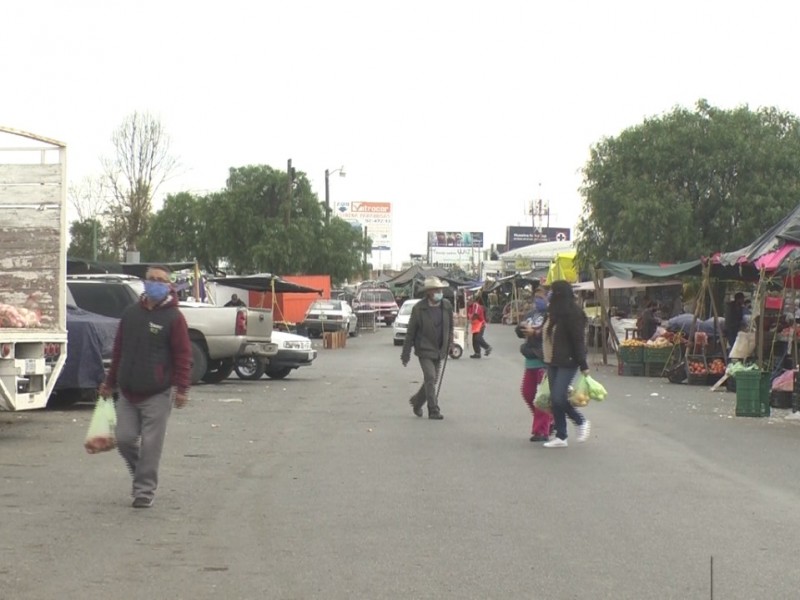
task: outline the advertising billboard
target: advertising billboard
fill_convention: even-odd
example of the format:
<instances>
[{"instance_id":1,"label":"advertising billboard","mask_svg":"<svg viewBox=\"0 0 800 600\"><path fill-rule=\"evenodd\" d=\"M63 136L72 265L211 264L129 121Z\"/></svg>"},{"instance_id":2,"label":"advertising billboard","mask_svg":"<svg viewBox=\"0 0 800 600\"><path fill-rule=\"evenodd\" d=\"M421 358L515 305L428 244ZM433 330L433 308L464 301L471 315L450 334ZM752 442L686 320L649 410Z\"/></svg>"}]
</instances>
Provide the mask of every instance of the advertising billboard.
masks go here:
<instances>
[{"instance_id":1,"label":"advertising billboard","mask_svg":"<svg viewBox=\"0 0 800 600\"><path fill-rule=\"evenodd\" d=\"M447 247L483 248L483 232L438 231L428 232L428 248Z\"/></svg>"},{"instance_id":2,"label":"advertising billboard","mask_svg":"<svg viewBox=\"0 0 800 600\"><path fill-rule=\"evenodd\" d=\"M362 229L367 227L367 234L373 241L372 250L389 251L392 245L392 219L390 202L337 202L335 212L338 217Z\"/></svg>"},{"instance_id":3,"label":"advertising billboard","mask_svg":"<svg viewBox=\"0 0 800 600\"><path fill-rule=\"evenodd\" d=\"M560 241L569 241L571 238L571 232L570 228L547 227L535 228L528 226L507 226L506 231L506 246L507 250L511 250L537 243Z\"/></svg>"}]
</instances>

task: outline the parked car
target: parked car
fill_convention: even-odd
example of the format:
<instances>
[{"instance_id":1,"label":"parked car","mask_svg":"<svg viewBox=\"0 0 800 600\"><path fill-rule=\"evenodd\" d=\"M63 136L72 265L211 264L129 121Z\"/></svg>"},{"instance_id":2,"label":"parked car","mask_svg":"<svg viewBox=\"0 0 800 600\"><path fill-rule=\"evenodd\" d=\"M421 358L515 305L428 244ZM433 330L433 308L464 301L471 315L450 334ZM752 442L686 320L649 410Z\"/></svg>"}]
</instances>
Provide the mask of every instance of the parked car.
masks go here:
<instances>
[{"instance_id":1,"label":"parked car","mask_svg":"<svg viewBox=\"0 0 800 600\"><path fill-rule=\"evenodd\" d=\"M312 347L311 340L307 337L286 332L274 330L272 336L272 341L278 345L278 351L276 355L267 359L260 359L256 357L238 357L234 368L239 378L247 380L256 380L265 374L272 379L282 379L289 375L291 371L302 366L310 366L317 356L317 350Z\"/></svg>"},{"instance_id":2,"label":"parked car","mask_svg":"<svg viewBox=\"0 0 800 600\"><path fill-rule=\"evenodd\" d=\"M398 306L394 295L389 288L375 288L363 287L359 289L353 302L353 309L357 311L364 310L372 310L376 311L376 321L383 322L388 326L392 325L397 317L398 311Z\"/></svg>"},{"instance_id":3,"label":"parked car","mask_svg":"<svg viewBox=\"0 0 800 600\"><path fill-rule=\"evenodd\" d=\"M348 303L342 300L328 299L321 299L313 302L308 308L304 319L300 326L311 337L319 337L325 332L347 331L351 337L358 335L358 328L357 317L353 310Z\"/></svg>"},{"instance_id":4,"label":"parked car","mask_svg":"<svg viewBox=\"0 0 800 600\"><path fill-rule=\"evenodd\" d=\"M397 315L397 317L393 325L393 342L395 346L403 344L405 339L411 312L414 305L420 301L420 299L407 299L401 306Z\"/></svg>"},{"instance_id":5,"label":"parked car","mask_svg":"<svg viewBox=\"0 0 800 600\"><path fill-rule=\"evenodd\" d=\"M48 407L65 407L80 401L94 402L97 397L97 389L104 380L106 371L111 361L114 340L118 325L118 320L78 308L74 299L67 287L67 308L66 317L68 352L63 368L54 386L53 391L48 401Z\"/></svg>"}]
</instances>

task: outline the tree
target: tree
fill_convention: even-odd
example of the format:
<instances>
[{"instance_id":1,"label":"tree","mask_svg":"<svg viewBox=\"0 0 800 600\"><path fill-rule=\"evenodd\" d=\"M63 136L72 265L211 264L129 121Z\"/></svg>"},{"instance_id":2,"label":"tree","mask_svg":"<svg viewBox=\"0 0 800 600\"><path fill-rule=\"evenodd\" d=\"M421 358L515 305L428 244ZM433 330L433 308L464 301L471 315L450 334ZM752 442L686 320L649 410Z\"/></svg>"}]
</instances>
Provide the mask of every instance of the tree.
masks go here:
<instances>
[{"instance_id":1,"label":"tree","mask_svg":"<svg viewBox=\"0 0 800 600\"><path fill-rule=\"evenodd\" d=\"M197 260L206 267L225 265L238 274L265 272L277 274L329 273L335 282L347 279L360 270L363 245L361 234L344 221L332 219L330 225L325 225L323 210L304 173L294 172L291 187L289 174L262 164L230 169L225 189L202 198L183 193L168 197L162 210L153 216L149 229L142 242L142 249L148 260Z\"/></svg>"},{"instance_id":2,"label":"tree","mask_svg":"<svg viewBox=\"0 0 800 600\"><path fill-rule=\"evenodd\" d=\"M216 263L216 257L212 257L206 236L207 226L206 221L208 197L197 197L185 191L174 195L168 195L164 202L163 208L151 217L149 227L141 242L142 258L147 261L180 262L197 260L204 265L212 265Z\"/></svg>"},{"instance_id":3,"label":"tree","mask_svg":"<svg viewBox=\"0 0 800 600\"><path fill-rule=\"evenodd\" d=\"M694 111L678 108L661 117L647 119L641 124L625 130L618 137L604 139L592 147L589 161L583 171L583 210L578 226L577 252L582 264L591 264L603 258L650 262L691 260L718 251L742 247L783 217L800 199L800 121L792 115L770 107L752 111L745 106L730 110L715 109L704 100L699 100Z\"/></svg>"},{"instance_id":4,"label":"tree","mask_svg":"<svg viewBox=\"0 0 800 600\"><path fill-rule=\"evenodd\" d=\"M69 258L78 258L86 260L114 261L119 258L109 246L107 232L100 220L96 219L85 219L72 222L69 229L71 241L68 251Z\"/></svg>"},{"instance_id":5,"label":"tree","mask_svg":"<svg viewBox=\"0 0 800 600\"><path fill-rule=\"evenodd\" d=\"M145 233L152 208L152 199L158 188L177 169L177 160L169 152L170 143L164 127L158 119L147 113L135 112L126 118L112 136L114 155L103 160L104 173L112 193L110 212L114 221L122 226L122 232L127 251L136 251L139 238Z\"/></svg>"},{"instance_id":6,"label":"tree","mask_svg":"<svg viewBox=\"0 0 800 600\"><path fill-rule=\"evenodd\" d=\"M101 177L87 176L77 183L69 186L68 191L68 198L71 205L78 215L78 221L83 222L92 219L98 218L108 209L109 199L109 191L107 187L105 179Z\"/></svg>"}]
</instances>

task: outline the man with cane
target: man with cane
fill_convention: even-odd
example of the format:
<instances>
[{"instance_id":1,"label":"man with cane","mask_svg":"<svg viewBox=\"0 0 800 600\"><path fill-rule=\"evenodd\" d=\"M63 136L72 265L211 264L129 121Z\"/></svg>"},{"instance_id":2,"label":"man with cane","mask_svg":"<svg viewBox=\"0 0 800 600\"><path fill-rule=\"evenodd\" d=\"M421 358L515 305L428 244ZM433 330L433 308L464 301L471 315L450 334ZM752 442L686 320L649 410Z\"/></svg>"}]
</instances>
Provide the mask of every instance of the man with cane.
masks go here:
<instances>
[{"instance_id":1,"label":"man with cane","mask_svg":"<svg viewBox=\"0 0 800 600\"><path fill-rule=\"evenodd\" d=\"M427 403L429 419L440 420L444 418L438 405L438 391L435 385L442 375L453 341L453 305L443 297L443 291L447 286L438 277L427 277L424 281L423 288L424 298L413 306L401 355L401 361L404 367L409 363L412 345L419 361L423 374L423 382L419 390L409 400L415 416L423 417L422 406Z\"/></svg>"}]
</instances>

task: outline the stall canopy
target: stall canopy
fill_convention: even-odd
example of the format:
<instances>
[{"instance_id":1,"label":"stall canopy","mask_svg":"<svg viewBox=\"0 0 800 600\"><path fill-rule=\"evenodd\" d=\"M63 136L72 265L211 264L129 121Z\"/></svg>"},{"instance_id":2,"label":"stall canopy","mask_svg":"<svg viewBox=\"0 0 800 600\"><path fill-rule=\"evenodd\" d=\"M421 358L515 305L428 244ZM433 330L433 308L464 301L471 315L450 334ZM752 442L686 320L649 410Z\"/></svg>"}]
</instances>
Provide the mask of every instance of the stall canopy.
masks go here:
<instances>
[{"instance_id":1,"label":"stall canopy","mask_svg":"<svg viewBox=\"0 0 800 600\"><path fill-rule=\"evenodd\" d=\"M313 293L322 294L322 290L298 284L284 280L277 276L266 273L246 276L236 276L209 278L209 281L230 287L251 291L283 293Z\"/></svg>"},{"instance_id":2,"label":"stall canopy","mask_svg":"<svg viewBox=\"0 0 800 600\"><path fill-rule=\"evenodd\" d=\"M548 269L545 284L550 285L555 281L563 280L572 283L578 282L579 276L574 264L576 253L575 249L557 253L553 259Z\"/></svg>"},{"instance_id":3,"label":"stall canopy","mask_svg":"<svg viewBox=\"0 0 800 600\"><path fill-rule=\"evenodd\" d=\"M626 289L644 287L682 285L681 281L676 279L656 280L645 281L634 279L624 279L614 276L603 278L603 290ZM595 285L593 281L586 281L572 286L575 291L595 291Z\"/></svg>"},{"instance_id":4,"label":"stall canopy","mask_svg":"<svg viewBox=\"0 0 800 600\"><path fill-rule=\"evenodd\" d=\"M751 281L757 281L759 277L759 269L751 263L744 263L729 265L720 263L716 258L712 259L699 259L685 262L670 264L638 263L602 260L597 267L605 272L623 279L638 279L642 280L653 279L666 279L684 276L702 276L704 265L709 265L709 276L722 280Z\"/></svg>"},{"instance_id":5,"label":"stall canopy","mask_svg":"<svg viewBox=\"0 0 800 600\"><path fill-rule=\"evenodd\" d=\"M759 267L763 265L766 270L777 270L783 264L791 260L797 261L800 256L800 203L793 211L747 246L738 250L719 254L718 261L725 265L734 265L744 263L756 263Z\"/></svg>"}]
</instances>

